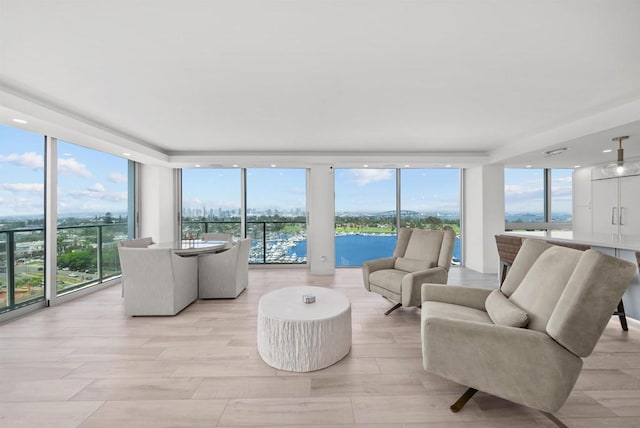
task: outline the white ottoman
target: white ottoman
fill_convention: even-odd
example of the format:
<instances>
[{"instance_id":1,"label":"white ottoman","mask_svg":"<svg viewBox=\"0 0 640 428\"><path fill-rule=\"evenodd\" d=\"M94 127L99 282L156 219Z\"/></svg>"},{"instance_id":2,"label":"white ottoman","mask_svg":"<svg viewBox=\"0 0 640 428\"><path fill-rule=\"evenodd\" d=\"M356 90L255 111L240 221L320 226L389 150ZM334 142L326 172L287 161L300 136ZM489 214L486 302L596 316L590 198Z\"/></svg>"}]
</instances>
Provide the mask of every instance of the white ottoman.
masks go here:
<instances>
[{"instance_id":1,"label":"white ottoman","mask_svg":"<svg viewBox=\"0 0 640 428\"><path fill-rule=\"evenodd\" d=\"M299 286L280 289L266 294L260 298L257 325L257 345L260 356L269 365L278 369L299 372L307 372L321 369L336 363L348 354L351 346L351 308L349 299L344 295L330 289L310 286ZM317 298L314 303L303 303L302 296L306 294L312 294Z\"/></svg>"}]
</instances>

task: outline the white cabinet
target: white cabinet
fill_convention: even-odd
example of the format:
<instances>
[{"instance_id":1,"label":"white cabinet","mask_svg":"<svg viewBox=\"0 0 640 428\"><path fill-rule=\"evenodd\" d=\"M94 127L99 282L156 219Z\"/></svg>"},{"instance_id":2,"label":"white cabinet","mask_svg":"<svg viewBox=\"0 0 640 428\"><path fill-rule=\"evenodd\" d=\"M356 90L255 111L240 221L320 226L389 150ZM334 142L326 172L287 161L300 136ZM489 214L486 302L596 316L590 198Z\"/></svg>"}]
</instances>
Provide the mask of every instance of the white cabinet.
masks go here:
<instances>
[{"instance_id":1,"label":"white cabinet","mask_svg":"<svg viewBox=\"0 0 640 428\"><path fill-rule=\"evenodd\" d=\"M573 238L581 240L591 240L592 231L591 198L592 187L592 179L591 168L578 168L573 171L572 184L573 218Z\"/></svg>"},{"instance_id":2,"label":"white cabinet","mask_svg":"<svg viewBox=\"0 0 640 428\"><path fill-rule=\"evenodd\" d=\"M631 176L627 177L623 177L619 179L620 189L620 213L619 217L621 241L624 243L630 240L637 241L640 237L640 176Z\"/></svg>"},{"instance_id":3,"label":"white cabinet","mask_svg":"<svg viewBox=\"0 0 640 428\"><path fill-rule=\"evenodd\" d=\"M591 204L592 208L592 239L597 241L606 242L622 243L636 241L640 238L640 175L627 177L593 180L591 184L592 192Z\"/></svg>"}]
</instances>

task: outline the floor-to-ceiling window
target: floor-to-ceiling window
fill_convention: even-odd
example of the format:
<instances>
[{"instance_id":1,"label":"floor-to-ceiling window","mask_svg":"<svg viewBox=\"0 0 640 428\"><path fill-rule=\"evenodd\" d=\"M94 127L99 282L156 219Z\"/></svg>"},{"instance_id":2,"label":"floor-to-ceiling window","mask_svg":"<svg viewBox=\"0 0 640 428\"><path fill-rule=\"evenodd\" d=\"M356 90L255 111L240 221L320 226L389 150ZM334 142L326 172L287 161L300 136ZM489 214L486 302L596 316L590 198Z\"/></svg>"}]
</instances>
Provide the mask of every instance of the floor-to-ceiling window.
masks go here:
<instances>
[{"instance_id":1,"label":"floor-to-ceiling window","mask_svg":"<svg viewBox=\"0 0 640 428\"><path fill-rule=\"evenodd\" d=\"M453 255L453 263L460 263L461 259L460 206L460 170L456 168L432 168L428 169L401 169L400 181L401 185L400 199L401 203L400 220L401 227L407 227L427 229L440 229L447 226L451 227L456 233L456 240Z\"/></svg>"},{"instance_id":2,"label":"floor-to-ceiling window","mask_svg":"<svg viewBox=\"0 0 640 428\"><path fill-rule=\"evenodd\" d=\"M226 169L190 168L182 170L182 231L183 237L194 234L200 237L202 233L211 233L215 232L230 233L236 239L240 239L243 235L241 228L241 170L237 168L233 169Z\"/></svg>"},{"instance_id":3,"label":"floor-to-ceiling window","mask_svg":"<svg viewBox=\"0 0 640 428\"><path fill-rule=\"evenodd\" d=\"M45 164L44 156L45 140L44 136L19 129L0 125L0 313L31 302L43 300L45 291L44 272L45 261L44 250L45 174L44 170Z\"/></svg>"},{"instance_id":4,"label":"floor-to-ceiling window","mask_svg":"<svg viewBox=\"0 0 640 428\"><path fill-rule=\"evenodd\" d=\"M252 238L252 245L250 259L251 263L306 263L307 259L306 232L306 169L298 168L254 168L246 169L246 236Z\"/></svg>"},{"instance_id":5,"label":"floor-to-ceiling window","mask_svg":"<svg viewBox=\"0 0 640 428\"><path fill-rule=\"evenodd\" d=\"M300 168L274 168L222 169L186 168L182 170L182 236L200 236L205 232L219 232L232 233L236 240L245 236L252 239L250 262L256 264L295 264L306 263L307 257L306 234L306 169ZM246 230L242 230L243 219ZM243 197L245 202L243 211Z\"/></svg>"},{"instance_id":6,"label":"floor-to-ceiling window","mask_svg":"<svg viewBox=\"0 0 640 428\"><path fill-rule=\"evenodd\" d=\"M397 226L430 229L439 229L446 226L452 227L458 236L453 255L453 263L460 263L460 170L456 168L430 169L414 169L410 168L392 169L361 168L363 169L335 169L335 232L336 266L360 266L364 261L392 255L396 244Z\"/></svg>"},{"instance_id":7,"label":"floor-to-ceiling window","mask_svg":"<svg viewBox=\"0 0 640 428\"><path fill-rule=\"evenodd\" d=\"M505 173L505 230L542 236L549 235L560 237L570 234L572 227L572 169L506 168Z\"/></svg>"},{"instance_id":8,"label":"floor-to-ceiling window","mask_svg":"<svg viewBox=\"0 0 640 428\"><path fill-rule=\"evenodd\" d=\"M390 256L393 252L397 236L396 169L389 169L361 168L363 169L336 169L334 173L335 181L335 238L336 266L359 266L365 261L371 259Z\"/></svg>"},{"instance_id":9,"label":"floor-to-ceiling window","mask_svg":"<svg viewBox=\"0 0 640 428\"><path fill-rule=\"evenodd\" d=\"M127 222L128 212L128 160L102 152L86 148L63 141L58 141L58 167L57 171L58 187L57 290L59 294L121 274L117 250L117 241L128 238Z\"/></svg>"}]
</instances>

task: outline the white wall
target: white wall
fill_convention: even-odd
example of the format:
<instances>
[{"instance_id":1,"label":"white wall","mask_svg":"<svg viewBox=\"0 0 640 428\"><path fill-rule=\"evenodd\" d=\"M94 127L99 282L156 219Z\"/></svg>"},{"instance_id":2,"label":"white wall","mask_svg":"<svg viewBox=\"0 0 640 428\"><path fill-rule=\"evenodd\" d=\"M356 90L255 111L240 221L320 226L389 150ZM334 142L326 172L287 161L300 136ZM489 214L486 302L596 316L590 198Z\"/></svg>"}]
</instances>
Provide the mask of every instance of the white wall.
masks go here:
<instances>
[{"instance_id":1,"label":"white wall","mask_svg":"<svg viewBox=\"0 0 640 428\"><path fill-rule=\"evenodd\" d=\"M495 239L495 235L504 232L504 168L501 164L468 168L464 169L464 244L464 262L466 267L484 273L499 273L499 261Z\"/></svg>"},{"instance_id":2,"label":"white wall","mask_svg":"<svg viewBox=\"0 0 640 428\"><path fill-rule=\"evenodd\" d=\"M329 165L319 165L309 168L308 193L308 238L307 243L308 261L312 274L333 274L335 270L335 233L334 222L335 208L333 167Z\"/></svg>"},{"instance_id":3,"label":"white wall","mask_svg":"<svg viewBox=\"0 0 640 428\"><path fill-rule=\"evenodd\" d=\"M140 182L140 230L138 234L141 237L151 236L155 242L172 242L174 239L174 227L176 220L176 213L174 187L173 169L154 165L144 164L140 166L139 178Z\"/></svg>"}]
</instances>

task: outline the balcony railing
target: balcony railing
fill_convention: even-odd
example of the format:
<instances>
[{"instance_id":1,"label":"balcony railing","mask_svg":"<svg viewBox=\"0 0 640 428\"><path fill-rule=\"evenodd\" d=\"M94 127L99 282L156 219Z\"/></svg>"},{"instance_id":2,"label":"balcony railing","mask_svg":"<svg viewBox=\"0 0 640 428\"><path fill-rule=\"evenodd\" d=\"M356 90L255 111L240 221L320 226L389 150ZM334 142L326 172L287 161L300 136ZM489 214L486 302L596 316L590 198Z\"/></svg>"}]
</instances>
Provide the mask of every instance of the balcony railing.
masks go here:
<instances>
[{"instance_id":1,"label":"balcony railing","mask_svg":"<svg viewBox=\"0 0 640 428\"><path fill-rule=\"evenodd\" d=\"M252 240L249 262L253 264L303 264L307 262L306 228L306 222L302 221L246 221L247 234ZM242 236L240 221L183 221L182 230L183 235L187 233L198 233L198 237L203 233L219 232L224 233L230 233L237 239Z\"/></svg>"},{"instance_id":2,"label":"balcony railing","mask_svg":"<svg viewBox=\"0 0 640 428\"><path fill-rule=\"evenodd\" d=\"M56 290L58 295L115 277L121 273L117 251L117 240L127 239L127 224L112 224L72 226L58 226L57 250L58 260ZM44 228L6 230L0 231L0 313L43 300L45 296L45 256Z\"/></svg>"}]
</instances>

